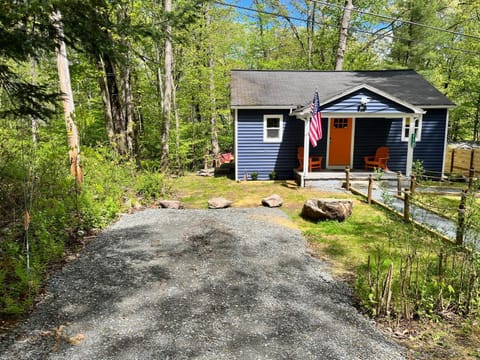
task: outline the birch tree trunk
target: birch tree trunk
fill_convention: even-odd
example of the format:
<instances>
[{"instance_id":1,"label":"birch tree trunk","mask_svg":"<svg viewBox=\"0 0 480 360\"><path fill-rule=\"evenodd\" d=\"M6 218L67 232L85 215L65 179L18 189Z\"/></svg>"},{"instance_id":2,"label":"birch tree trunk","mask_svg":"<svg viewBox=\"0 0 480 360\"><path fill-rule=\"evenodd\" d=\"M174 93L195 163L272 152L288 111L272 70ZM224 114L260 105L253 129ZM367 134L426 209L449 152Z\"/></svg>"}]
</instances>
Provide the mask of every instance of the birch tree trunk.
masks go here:
<instances>
[{"instance_id":1,"label":"birch tree trunk","mask_svg":"<svg viewBox=\"0 0 480 360\"><path fill-rule=\"evenodd\" d=\"M335 70L339 71L343 69L344 59L344 55L345 53L348 34L352 9L353 9L353 5L352 0L346 0L345 3L342 21L338 44L336 61Z\"/></svg>"},{"instance_id":2,"label":"birch tree trunk","mask_svg":"<svg viewBox=\"0 0 480 360\"><path fill-rule=\"evenodd\" d=\"M210 111L211 143L214 162L213 167L219 158L219 147L218 138L217 123L216 102L215 89L214 66L214 57L212 44L210 42L209 49L209 58L208 62L209 68L209 81L210 103L211 106ZM207 11L207 27L209 27L211 23L211 18Z\"/></svg>"},{"instance_id":3,"label":"birch tree trunk","mask_svg":"<svg viewBox=\"0 0 480 360\"><path fill-rule=\"evenodd\" d=\"M35 146L37 143L38 128L39 128L38 118L34 115L32 115L31 120L32 141L32 142ZM32 58L31 61L31 68L32 84L36 85L36 60Z\"/></svg>"},{"instance_id":4,"label":"birch tree trunk","mask_svg":"<svg viewBox=\"0 0 480 360\"><path fill-rule=\"evenodd\" d=\"M61 13L57 10L51 13L52 24L56 31L56 52L57 68L59 77L60 87L62 93L64 113L67 135L67 139L69 150L70 167L71 173L75 178L77 184L81 184L83 181L83 175L80 163L80 147L78 130L74 120L75 110L71 85L68 60L64 38L63 25L61 21Z\"/></svg>"},{"instance_id":5,"label":"birch tree trunk","mask_svg":"<svg viewBox=\"0 0 480 360\"><path fill-rule=\"evenodd\" d=\"M160 167L163 172L169 168L169 142L172 98L173 78L173 52L171 39L172 31L172 27L170 23L166 26L165 55L165 62L164 66L165 70L165 86L163 106L163 128L161 142L161 150L162 152L160 162ZM171 13L172 9L172 0L165 0L164 9L167 14Z\"/></svg>"}]
</instances>

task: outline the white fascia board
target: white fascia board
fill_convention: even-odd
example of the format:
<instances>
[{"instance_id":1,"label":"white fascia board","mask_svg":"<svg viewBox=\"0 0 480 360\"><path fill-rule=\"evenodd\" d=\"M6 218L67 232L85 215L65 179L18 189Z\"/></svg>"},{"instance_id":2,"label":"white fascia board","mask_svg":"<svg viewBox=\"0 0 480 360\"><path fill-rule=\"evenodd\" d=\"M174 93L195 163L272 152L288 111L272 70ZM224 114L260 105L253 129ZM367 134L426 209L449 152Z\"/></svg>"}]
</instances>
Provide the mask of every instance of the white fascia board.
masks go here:
<instances>
[{"instance_id":1,"label":"white fascia board","mask_svg":"<svg viewBox=\"0 0 480 360\"><path fill-rule=\"evenodd\" d=\"M248 109L257 110L270 110L272 109L277 110L275 109L282 110L291 110L295 108L296 106L275 105L260 105L256 106L250 105L233 105L232 104L231 109L236 110L250 110Z\"/></svg>"},{"instance_id":2,"label":"white fascia board","mask_svg":"<svg viewBox=\"0 0 480 360\"><path fill-rule=\"evenodd\" d=\"M234 111L234 154L235 158L234 165L235 177L235 181L239 181L238 174L238 111L236 108Z\"/></svg>"},{"instance_id":3,"label":"white fascia board","mask_svg":"<svg viewBox=\"0 0 480 360\"><path fill-rule=\"evenodd\" d=\"M456 107L456 105L422 105L418 105L423 109L452 109Z\"/></svg>"}]
</instances>

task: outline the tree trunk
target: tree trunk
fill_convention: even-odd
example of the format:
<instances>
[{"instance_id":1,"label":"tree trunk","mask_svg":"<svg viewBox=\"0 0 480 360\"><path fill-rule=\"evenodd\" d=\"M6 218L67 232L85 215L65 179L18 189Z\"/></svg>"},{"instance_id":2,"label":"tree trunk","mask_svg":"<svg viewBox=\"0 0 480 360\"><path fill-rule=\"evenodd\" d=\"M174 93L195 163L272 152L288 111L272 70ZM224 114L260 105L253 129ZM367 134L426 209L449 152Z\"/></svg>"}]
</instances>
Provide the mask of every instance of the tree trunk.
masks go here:
<instances>
[{"instance_id":1,"label":"tree trunk","mask_svg":"<svg viewBox=\"0 0 480 360\"><path fill-rule=\"evenodd\" d=\"M216 102L215 89L214 66L214 57L212 45L210 43L209 48L209 58L208 62L209 70L209 82L210 104L211 105L210 112L210 123L211 139L212 153L214 161L213 167L218 164L214 164L219 160L219 148L217 128L217 119ZM210 16L211 15L207 14L207 27L210 26L211 20Z\"/></svg>"},{"instance_id":2,"label":"tree trunk","mask_svg":"<svg viewBox=\"0 0 480 360\"><path fill-rule=\"evenodd\" d=\"M178 176L179 175L183 175L183 172L180 159L180 148L179 150L180 144L180 122L176 98L176 86L173 86L172 91L173 107L174 111L175 125L175 162Z\"/></svg>"},{"instance_id":3,"label":"tree trunk","mask_svg":"<svg viewBox=\"0 0 480 360\"><path fill-rule=\"evenodd\" d=\"M38 140L37 138L39 125L38 119L35 115L31 115L31 122L32 142L35 146L36 145ZM36 83L36 61L33 57L31 60L31 68L32 84L35 85Z\"/></svg>"},{"instance_id":4,"label":"tree trunk","mask_svg":"<svg viewBox=\"0 0 480 360\"><path fill-rule=\"evenodd\" d=\"M258 0L254 0L253 2L255 6L255 9L258 10L257 15L258 15L258 19L259 33L261 44L261 48L263 59L266 60L268 59L268 52L265 46L264 33L264 26L263 15L261 12L262 8L261 7L261 2Z\"/></svg>"},{"instance_id":5,"label":"tree trunk","mask_svg":"<svg viewBox=\"0 0 480 360\"><path fill-rule=\"evenodd\" d=\"M307 53L308 67L312 69L313 63L313 43L315 32L315 19L316 5L316 1L311 1L311 5L307 3L308 8L307 9L307 44L308 48Z\"/></svg>"},{"instance_id":6,"label":"tree trunk","mask_svg":"<svg viewBox=\"0 0 480 360\"><path fill-rule=\"evenodd\" d=\"M343 70L344 58L350 21L351 16L351 12L353 8L352 0L346 0L345 3L342 21L341 28L339 35L339 39L338 43L337 54L335 69L337 71Z\"/></svg>"},{"instance_id":7,"label":"tree trunk","mask_svg":"<svg viewBox=\"0 0 480 360\"><path fill-rule=\"evenodd\" d=\"M161 147L162 151L160 165L161 170L164 171L168 169L169 165L169 138L171 114L171 106L173 82L173 54L171 38L172 34L172 27L169 23L166 28L165 53L165 88L163 106L163 129L161 141ZM166 13L171 13L172 9L172 0L165 0L164 8Z\"/></svg>"},{"instance_id":8,"label":"tree trunk","mask_svg":"<svg viewBox=\"0 0 480 360\"><path fill-rule=\"evenodd\" d=\"M473 140L474 142L478 142L479 140L479 134L480 114L480 93L479 96L477 99L475 116L473 126Z\"/></svg>"},{"instance_id":9,"label":"tree trunk","mask_svg":"<svg viewBox=\"0 0 480 360\"><path fill-rule=\"evenodd\" d=\"M112 113L113 127L115 138L116 149L119 155L128 155L128 148L126 130L126 123L125 114L122 107L121 98L117 81L115 66L111 58L108 54L104 54L103 57L108 93L110 97L111 115Z\"/></svg>"},{"instance_id":10,"label":"tree trunk","mask_svg":"<svg viewBox=\"0 0 480 360\"><path fill-rule=\"evenodd\" d=\"M106 72L102 57L100 55L97 60L97 68L99 71L99 75L98 79L104 110L105 126L110 146L114 149L116 149L115 135L114 131L113 118L111 110L110 97L108 89L107 82L105 75Z\"/></svg>"},{"instance_id":11,"label":"tree trunk","mask_svg":"<svg viewBox=\"0 0 480 360\"><path fill-rule=\"evenodd\" d=\"M124 111L126 120L126 135L128 152L131 159L136 159L136 166L140 168L141 164L139 155L138 138L138 134L136 121L135 114L135 108L133 95L132 88L132 76L131 67L129 63L128 63L123 66L122 73L122 93L124 107Z\"/></svg>"},{"instance_id":12,"label":"tree trunk","mask_svg":"<svg viewBox=\"0 0 480 360\"><path fill-rule=\"evenodd\" d=\"M74 120L75 110L69 70L69 66L64 38L63 25L61 21L61 13L57 10L52 12L51 17L56 33L56 48L57 68L59 77L60 87L62 93L64 113L67 135L67 139L69 150L70 167L71 173L75 178L77 184L81 184L83 180L83 176L80 161L80 147L78 130Z\"/></svg>"}]
</instances>

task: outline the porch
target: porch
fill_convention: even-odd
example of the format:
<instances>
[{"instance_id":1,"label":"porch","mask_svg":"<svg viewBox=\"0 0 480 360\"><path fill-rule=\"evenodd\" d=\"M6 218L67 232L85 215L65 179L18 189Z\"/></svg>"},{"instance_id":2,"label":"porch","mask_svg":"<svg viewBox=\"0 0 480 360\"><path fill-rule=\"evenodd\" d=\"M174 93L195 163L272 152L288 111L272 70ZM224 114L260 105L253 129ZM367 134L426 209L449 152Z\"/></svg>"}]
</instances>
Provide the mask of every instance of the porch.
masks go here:
<instances>
[{"instance_id":1,"label":"porch","mask_svg":"<svg viewBox=\"0 0 480 360\"><path fill-rule=\"evenodd\" d=\"M302 178L303 176L304 186L307 187L315 187L322 188L327 182L334 185L334 186L343 187L346 181L346 171L338 169L328 169L305 173L294 168L295 181L301 186ZM351 182L363 183L368 184L369 178L372 174L376 180L380 177L383 182L387 183L389 187L397 186L399 176L397 172L384 172L380 175L372 171L368 171L357 169L350 169L349 176ZM402 187L408 187L410 182L408 177L401 173L401 179Z\"/></svg>"}]
</instances>

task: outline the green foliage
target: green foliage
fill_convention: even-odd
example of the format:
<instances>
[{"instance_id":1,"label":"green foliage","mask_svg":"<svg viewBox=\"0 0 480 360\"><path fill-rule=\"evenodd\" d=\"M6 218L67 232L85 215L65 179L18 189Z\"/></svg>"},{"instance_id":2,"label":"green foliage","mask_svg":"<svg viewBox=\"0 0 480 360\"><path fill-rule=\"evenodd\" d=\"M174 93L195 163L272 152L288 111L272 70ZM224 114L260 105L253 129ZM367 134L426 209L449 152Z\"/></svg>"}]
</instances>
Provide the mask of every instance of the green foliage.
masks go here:
<instances>
[{"instance_id":1,"label":"green foliage","mask_svg":"<svg viewBox=\"0 0 480 360\"><path fill-rule=\"evenodd\" d=\"M479 254L477 250L469 250L446 243L441 243L425 233L416 229L411 225L399 226L397 222L385 221L384 226L388 241L381 244L377 244L374 251L368 256L367 262L358 267L358 274L356 284L357 292L363 306L375 317L385 317L411 320L425 317L435 319L448 312L452 312L466 317L477 318L480 314L480 269ZM470 227L477 239L480 232Z\"/></svg>"},{"instance_id":2,"label":"green foliage","mask_svg":"<svg viewBox=\"0 0 480 360\"><path fill-rule=\"evenodd\" d=\"M82 147L82 161L85 179L80 191L76 189L74 180L69 171L67 149L59 133L65 130L53 123L49 128L41 129L39 136L40 141L34 146L24 134L25 129L17 128L0 127L0 139L5 140L0 147L2 162L0 169L0 199L5 200L0 203L0 213L2 217L0 237L0 314L4 316L17 316L29 309L38 290L43 276L51 265L59 261L64 256L65 246L75 240L79 229L88 231L93 228L102 228L108 225L122 212L128 211L141 201L147 204L157 199L170 190L168 182L164 175L153 172L138 173L132 164L117 156L109 148L101 147L94 149ZM30 216L30 223L27 232L23 226L23 215L26 203ZM15 141L20 136L24 136L23 140Z\"/></svg>"},{"instance_id":3,"label":"green foliage","mask_svg":"<svg viewBox=\"0 0 480 360\"><path fill-rule=\"evenodd\" d=\"M143 172L137 176L135 187L137 194L143 198L149 203L171 193L171 190L165 178L165 175L160 173L147 172Z\"/></svg>"}]
</instances>

